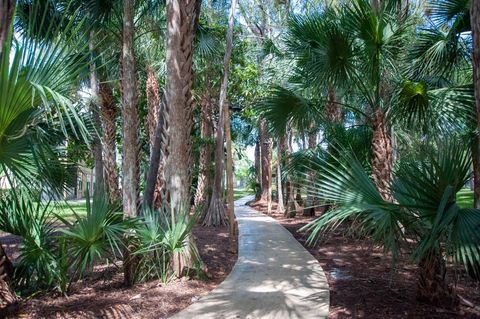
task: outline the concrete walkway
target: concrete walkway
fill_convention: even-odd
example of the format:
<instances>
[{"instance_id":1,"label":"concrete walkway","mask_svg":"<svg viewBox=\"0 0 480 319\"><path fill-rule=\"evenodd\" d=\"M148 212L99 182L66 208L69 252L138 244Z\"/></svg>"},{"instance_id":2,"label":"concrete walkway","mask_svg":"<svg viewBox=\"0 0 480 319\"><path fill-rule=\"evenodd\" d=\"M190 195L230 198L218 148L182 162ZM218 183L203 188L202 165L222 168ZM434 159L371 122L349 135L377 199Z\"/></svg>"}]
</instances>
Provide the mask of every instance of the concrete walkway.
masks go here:
<instances>
[{"instance_id":1,"label":"concrete walkway","mask_svg":"<svg viewBox=\"0 0 480 319\"><path fill-rule=\"evenodd\" d=\"M329 294L327 280L320 265L294 238L289 232L273 219L264 215L245 205L251 198L247 197L235 202L235 213L238 220L239 230L239 258L231 273L224 282L206 296L171 318L177 319L200 318L273 318L277 319L306 318L324 318L328 316L329 306Z\"/></svg>"}]
</instances>

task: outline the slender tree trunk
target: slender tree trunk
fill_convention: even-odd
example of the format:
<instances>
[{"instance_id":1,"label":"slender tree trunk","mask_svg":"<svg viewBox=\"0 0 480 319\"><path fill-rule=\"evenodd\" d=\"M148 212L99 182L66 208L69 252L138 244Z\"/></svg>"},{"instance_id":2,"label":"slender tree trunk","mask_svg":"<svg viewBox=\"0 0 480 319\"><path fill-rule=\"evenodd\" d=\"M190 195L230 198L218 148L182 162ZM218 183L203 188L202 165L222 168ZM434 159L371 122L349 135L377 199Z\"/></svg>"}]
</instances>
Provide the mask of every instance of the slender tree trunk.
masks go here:
<instances>
[{"instance_id":1,"label":"slender tree trunk","mask_svg":"<svg viewBox=\"0 0 480 319\"><path fill-rule=\"evenodd\" d=\"M315 216L315 198L308 191L306 202L306 208L304 208L303 213L304 216ZM312 124L310 128L310 131L308 135L308 148L309 150L313 150L317 145L317 131ZM310 183L314 183L315 177L315 172L311 171L308 174L309 181Z\"/></svg>"},{"instance_id":2,"label":"slender tree trunk","mask_svg":"<svg viewBox=\"0 0 480 319\"><path fill-rule=\"evenodd\" d=\"M111 86L107 83L100 83L99 88L99 92L101 100L101 108L103 139L103 162L104 166L107 189L109 196L111 202L119 202L121 199L121 195L119 187L119 180L117 168L116 151L117 151L116 142L116 120L118 109L115 103Z\"/></svg>"},{"instance_id":3,"label":"slender tree trunk","mask_svg":"<svg viewBox=\"0 0 480 319\"><path fill-rule=\"evenodd\" d=\"M205 87L201 102L200 127L200 133L203 141L200 149L199 168L197 187L194 199L194 208L197 209L203 206L205 213L210 201L210 195L212 191L212 175L210 171L212 160L212 141L213 137L212 106L211 93L210 95L211 85L210 80L207 78Z\"/></svg>"},{"instance_id":4,"label":"slender tree trunk","mask_svg":"<svg viewBox=\"0 0 480 319\"><path fill-rule=\"evenodd\" d=\"M473 161L473 171L474 193L474 208L480 209L480 138L479 134L480 130L480 1L471 1L470 16L470 20L472 32L473 44L473 52L472 56L473 64L473 80L475 92L475 100L477 120L476 125L476 130L473 143L474 150L472 151Z\"/></svg>"},{"instance_id":5,"label":"slender tree trunk","mask_svg":"<svg viewBox=\"0 0 480 319\"><path fill-rule=\"evenodd\" d=\"M446 271L445 262L439 252L432 251L423 258L419 263L419 275L417 289L417 300L438 306L448 306L452 307L458 305L458 299L453 290L446 282Z\"/></svg>"},{"instance_id":6,"label":"slender tree trunk","mask_svg":"<svg viewBox=\"0 0 480 319\"><path fill-rule=\"evenodd\" d=\"M0 0L0 59L2 58L3 48L6 43L8 39L8 35L10 26L11 26L14 15L15 10L16 2L15 0Z\"/></svg>"},{"instance_id":7,"label":"slender tree trunk","mask_svg":"<svg viewBox=\"0 0 480 319\"><path fill-rule=\"evenodd\" d=\"M157 124L155 129L154 136L153 144L150 151L150 161L147 176L144 194L143 209L150 209L154 208L154 196L156 187L158 180L160 164L164 155L162 151L162 145L164 141L164 132L165 125L163 117L157 116ZM160 113L164 113L165 109L165 102L163 98L159 111Z\"/></svg>"},{"instance_id":8,"label":"slender tree trunk","mask_svg":"<svg viewBox=\"0 0 480 319\"><path fill-rule=\"evenodd\" d=\"M287 217L292 218L296 216L296 214L301 212L301 208L299 204L295 201L295 188L292 181L291 177L288 177L286 183L286 199L287 203L286 210L284 214ZM286 153L287 159L290 154L294 153L293 152L292 141L293 136L290 132L287 137L286 146Z\"/></svg>"},{"instance_id":9,"label":"slender tree trunk","mask_svg":"<svg viewBox=\"0 0 480 319\"><path fill-rule=\"evenodd\" d=\"M102 144L100 138L102 129L101 128L101 123L99 107L100 103L99 84L96 67L95 54L95 40L96 36L95 31L91 30L89 36L89 48L92 58L90 62L90 85L92 101L91 101L90 105L94 127L92 147L94 162L95 185L94 190L95 194L101 192L105 189L104 184L104 170Z\"/></svg>"},{"instance_id":10,"label":"slender tree trunk","mask_svg":"<svg viewBox=\"0 0 480 319\"><path fill-rule=\"evenodd\" d=\"M123 172L122 186L123 198L123 207L125 218L130 218L138 215L139 170L139 141L138 128L139 120L137 106L137 87L136 70L134 50L134 0L123 0L123 32L121 73L122 113L123 153L122 162ZM134 275L135 259L129 252L128 247L125 252L124 265L125 285L132 285L134 282Z\"/></svg>"},{"instance_id":11,"label":"slender tree trunk","mask_svg":"<svg viewBox=\"0 0 480 319\"><path fill-rule=\"evenodd\" d=\"M222 183L224 168L223 169L224 159L224 132L227 143L227 184L228 216L230 227L230 232L233 237L234 232L235 220L233 210L233 168L230 131L230 116L227 101L227 94L229 70L229 66L233 44L233 37L234 17L236 9L237 0L232 0L231 5L226 40L227 44L223 64L223 75L220 92L219 107L219 122L217 128L215 160L215 182L211 201L204 220L204 225L209 226L218 226L226 223L225 208L223 202L223 195Z\"/></svg>"},{"instance_id":12,"label":"slender tree trunk","mask_svg":"<svg viewBox=\"0 0 480 319\"><path fill-rule=\"evenodd\" d=\"M254 155L255 159L255 175L257 187L255 195L255 201L256 201L260 200L262 191L261 185L262 177L261 165L260 150L260 143L258 140L255 145Z\"/></svg>"},{"instance_id":13,"label":"slender tree trunk","mask_svg":"<svg viewBox=\"0 0 480 319\"><path fill-rule=\"evenodd\" d=\"M161 96L160 88L159 86L155 71L150 65L146 69L147 74L146 91L148 109L147 120L147 125L146 125L148 132L150 151L150 157L152 154L154 145L157 138L156 133L157 126L160 121L162 124L162 130L159 134L160 141L159 152L162 152L163 156L159 156L158 171L156 175L156 179L152 201L151 206L156 209L160 207L165 189L164 191L165 182L164 177L165 161L166 161L164 149L165 149L165 144L163 140L165 137L165 104L163 110L160 112Z\"/></svg>"},{"instance_id":14,"label":"slender tree trunk","mask_svg":"<svg viewBox=\"0 0 480 319\"><path fill-rule=\"evenodd\" d=\"M393 153L392 140L390 128L381 109L377 109L374 115L373 128L372 153L373 153L372 162L372 174L373 180L377 188L384 200L389 201L393 200L390 190L390 188L392 181L393 159Z\"/></svg>"},{"instance_id":15,"label":"slender tree trunk","mask_svg":"<svg viewBox=\"0 0 480 319\"><path fill-rule=\"evenodd\" d=\"M16 297L14 292L10 288L8 283L13 274L13 266L11 262L0 243L0 310L16 302ZM0 59L2 59L3 48L7 44L10 27L14 16L16 1L14 0L0 0Z\"/></svg>"},{"instance_id":16,"label":"slender tree trunk","mask_svg":"<svg viewBox=\"0 0 480 319\"><path fill-rule=\"evenodd\" d=\"M285 208L283 196L283 186L281 173L281 169L283 154L283 150L285 142L285 137L281 137L278 142L277 149L277 166L276 164L277 170L276 174L277 176L277 213L283 213L285 212Z\"/></svg>"},{"instance_id":17,"label":"slender tree trunk","mask_svg":"<svg viewBox=\"0 0 480 319\"><path fill-rule=\"evenodd\" d=\"M261 200L267 202L267 213L270 214L271 212L271 178L272 174L271 169L271 160L272 150L270 138L269 139L265 123L262 119L260 122L260 147L262 174L262 181L261 185L262 187Z\"/></svg>"},{"instance_id":18,"label":"slender tree trunk","mask_svg":"<svg viewBox=\"0 0 480 319\"><path fill-rule=\"evenodd\" d=\"M147 99L148 111L146 120L147 122L146 124L148 132L147 131L149 141L150 151L151 153L155 140L155 132L159 121L160 111L160 91L158 81L154 70L151 66L147 66L146 69L147 76L146 83L146 95Z\"/></svg>"},{"instance_id":19,"label":"slender tree trunk","mask_svg":"<svg viewBox=\"0 0 480 319\"><path fill-rule=\"evenodd\" d=\"M192 140L191 135L193 124L192 94L193 76L192 66L193 44L195 29L195 24L200 7L197 0L166 0L167 16L166 81L167 130L168 141L165 174L168 194L172 211L172 219L175 220L175 214L190 210L190 193L192 173ZM191 236L189 236L187 246L184 251L173 256L173 266L175 273L179 276L183 275L185 269L195 267L196 246Z\"/></svg>"}]
</instances>

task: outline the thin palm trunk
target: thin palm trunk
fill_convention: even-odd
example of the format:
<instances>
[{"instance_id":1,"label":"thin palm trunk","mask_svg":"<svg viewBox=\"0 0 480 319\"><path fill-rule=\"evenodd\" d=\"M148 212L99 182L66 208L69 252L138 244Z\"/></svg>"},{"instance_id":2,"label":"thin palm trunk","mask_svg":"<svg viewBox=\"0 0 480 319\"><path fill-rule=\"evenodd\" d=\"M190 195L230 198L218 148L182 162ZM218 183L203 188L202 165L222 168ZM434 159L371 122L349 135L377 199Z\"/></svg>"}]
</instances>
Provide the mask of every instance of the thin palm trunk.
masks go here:
<instances>
[{"instance_id":1,"label":"thin palm trunk","mask_svg":"<svg viewBox=\"0 0 480 319\"><path fill-rule=\"evenodd\" d=\"M374 115L373 126L372 153L372 174L373 180L377 188L384 200L389 201L393 200L390 190L390 186L392 181L393 163L393 153L392 140L390 128L381 109L377 109Z\"/></svg>"},{"instance_id":2,"label":"thin palm trunk","mask_svg":"<svg viewBox=\"0 0 480 319\"><path fill-rule=\"evenodd\" d=\"M271 213L271 178L272 174L271 169L271 164L272 150L270 138L269 139L268 135L265 122L261 120L259 125L260 137L260 151L262 172L261 187L262 190L261 195L261 200L267 203L267 213Z\"/></svg>"},{"instance_id":3,"label":"thin palm trunk","mask_svg":"<svg viewBox=\"0 0 480 319\"><path fill-rule=\"evenodd\" d=\"M255 167L255 174L257 189L256 188L255 199L256 201L260 200L262 188L261 189L262 173L261 168L260 147L260 143L258 140L255 145L254 153Z\"/></svg>"},{"instance_id":4,"label":"thin palm trunk","mask_svg":"<svg viewBox=\"0 0 480 319\"><path fill-rule=\"evenodd\" d=\"M103 162L104 166L107 190L108 191L111 202L119 202L121 199L121 195L119 187L119 179L118 175L116 154L117 150L116 141L116 119L118 111L114 98L111 86L107 83L100 83L99 88L99 93L101 101L101 111L103 139Z\"/></svg>"},{"instance_id":5,"label":"thin palm trunk","mask_svg":"<svg viewBox=\"0 0 480 319\"><path fill-rule=\"evenodd\" d=\"M165 139L164 137L165 133L165 124L164 117L158 116L157 119L157 123L153 137L153 144L150 151L150 158L144 194L143 207L151 209L154 208L155 192L161 172L159 172L160 165L165 154L162 150ZM163 98L159 111L159 113L165 113L165 102Z\"/></svg>"},{"instance_id":6,"label":"thin palm trunk","mask_svg":"<svg viewBox=\"0 0 480 319\"><path fill-rule=\"evenodd\" d=\"M156 139L156 131L158 123L162 120L162 130L161 135L157 138L163 138L165 131L165 119L160 117L165 117L165 110L161 111L160 112L161 96L159 84L154 69L149 66L145 69L147 73L146 90L147 103L148 107L148 112L146 121L148 133L150 150L150 155L152 156L153 149ZM159 208L161 204L164 192L165 183L164 179L165 159L165 152L162 152L163 156L159 156L158 170L154 187L153 202L153 208ZM159 151L164 150L165 146L160 140Z\"/></svg>"},{"instance_id":7,"label":"thin palm trunk","mask_svg":"<svg viewBox=\"0 0 480 319\"><path fill-rule=\"evenodd\" d=\"M277 149L277 163L276 167L277 169L276 173L277 177L277 213L283 213L285 212L285 208L283 194L283 186L281 172L281 168L283 155L283 151L285 142L285 137L282 136L279 140L278 142Z\"/></svg>"},{"instance_id":8,"label":"thin palm trunk","mask_svg":"<svg viewBox=\"0 0 480 319\"><path fill-rule=\"evenodd\" d=\"M477 117L476 122L476 131L473 139L473 149L472 153L473 159L473 171L474 193L474 207L478 209L480 208L480 136L478 135L480 131L480 1L471 1L470 14L470 20L472 32L473 46L473 52L472 56L473 64L473 78L475 93L475 97L476 113Z\"/></svg>"},{"instance_id":9,"label":"thin palm trunk","mask_svg":"<svg viewBox=\"0 0 480 319\"><path fill-rule=\"evenodd\" d=\"M224 137L226 137L227 143L227 175L228 205L228 219L230 226L230 232L233 236L235 223L233 211L233 166L231 150L230 123L230 116L227 101L227 94L229 70L229 66L233 44L233 37L234 17L236 8L237 0L232 0L231 5L226 40L227 44L223 64L223 75L220 92L219 107L219 122L217 128L215 159L215 179L213 192L209 207L204 220L203 224L207 226L216 226L223 225L227 222L223 200L223 193L222 182L224 170Z\"/></svg>"},{"instance_id":10,"label":"thin palm trunk","mask_svg":"<svg viewBox=\"0 0 480 319\"><path fill-rule=\"evenodd\" d=\"M89 35L89 47L92 58L90 65L90 85L92 101L91 101L90 105L94 127L92 147L94 162L94 167L95 181L94 192L97 193L101 192L105 189L104 184L104 169L102 145L100 138L101 132L101 123L99 106L100 102L99 86L95 58L95 43L96 35L94 31L92 30Z\"/></svg>"},{"instance_id":11,"label":"thin palm trunk","mask_svg":"<svg viewBox=\"0 0 480 319\"><path fill-rule=\"evenodd\" d=\"M289 175L286 182L286 199L287 203L285 212L284 216L291 218L295 217L297 213L301 213L301 208L295 199L295 188L291 178ZM293 153L293 149L292 142L293 137L291 133L288 133L286 141L286 157Z\"/></svg>"},{"instance_id":12,"label":"thin palm trunk","mask_svg":"<svg viewBox=\"0 0 480 319\"><path fill-rule=\"evenodd\" d=\"M304 208L303 213L304 216L315 216L315 199L310 193L307 195L306 204L306 208ZM317 131L312 124L310 128L310 131L308 135L308 148L309 150L313 150L317 145ZM315 176L315 172L311 171L308 174L310 183L314 183Z\"/></svg>"},{"instance_id":13,"label":"thin palm trunk","mask_svg":"<svg viewBox=\"0 0 480 319\"><path fill-rule=\"evenodd\" d=\"M194 199L194 208L197 209L201 207L208 207L210 200L210 195L212 191L212 175L210 171L210 168L212 160L212 152L213 152L211 140L213 139L212 106L210 81L207 79L201 102L200 127L200 134L203 141L200 149L199 164L199 172L197 186Z\"/></svg>"},{"instance_id":14,"label":"thin palm trunk","mask_svg":"<svg viewBox=\"0 0 480 319\"><path fill-rule=\"evenodd\" d=\"M3 309L12 304L16 301L16 295L10 288L8 283L13 274L13 266L11 262L0 243L0 309ZM0 0L0 59L2 59L3 49L8 39L9 31L14 16L16 1L14 0Z\"/></svg>"},{"instance_id":15,"label":"thin palm trunk","mask_svg":"<svg viewBox=\"0 0 480 319\"><path fill-rule=\"evenodd\" d=\"M139 121L137 105L137 87L136 70L134 50L134 0L124 0L123 5L123 21L121 75L122 113L123 153L122 159L123 177L122 181L123 203L123 210L126 218L134 217L138 215L139 180L139 142L138 127ZM131 286L134 282L134 273L135 261L133 256L129 253L129 249L126 249L125 254L124 266L125 284Z\"/></svg>"}]
</instances>

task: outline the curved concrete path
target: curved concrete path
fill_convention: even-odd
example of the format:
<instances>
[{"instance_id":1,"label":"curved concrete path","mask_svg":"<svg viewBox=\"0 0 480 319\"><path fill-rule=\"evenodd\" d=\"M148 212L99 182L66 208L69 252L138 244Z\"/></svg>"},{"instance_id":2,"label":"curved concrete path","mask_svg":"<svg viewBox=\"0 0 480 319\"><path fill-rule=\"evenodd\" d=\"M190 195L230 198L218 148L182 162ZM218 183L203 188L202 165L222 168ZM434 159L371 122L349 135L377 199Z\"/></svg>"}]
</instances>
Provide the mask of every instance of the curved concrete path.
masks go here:
<instances>
[{"instance_id":1,"label":"curved concrete path","mask_svg":"<svg viewBox=\"0 0 480 319\"><path fill-rule=\"evenodd\" d=\"M235 202L235 213L238 221L239 231L239 258L230 275L215 289L206 296L171 318L177 319L200 318L273 318L277 319L306 318L324 318L328 316L329 306L329 294L327 280L320 265L288 231L272 218L264 215L245 205L251 197L245 197Z\"/></svg>"}]
</instances>

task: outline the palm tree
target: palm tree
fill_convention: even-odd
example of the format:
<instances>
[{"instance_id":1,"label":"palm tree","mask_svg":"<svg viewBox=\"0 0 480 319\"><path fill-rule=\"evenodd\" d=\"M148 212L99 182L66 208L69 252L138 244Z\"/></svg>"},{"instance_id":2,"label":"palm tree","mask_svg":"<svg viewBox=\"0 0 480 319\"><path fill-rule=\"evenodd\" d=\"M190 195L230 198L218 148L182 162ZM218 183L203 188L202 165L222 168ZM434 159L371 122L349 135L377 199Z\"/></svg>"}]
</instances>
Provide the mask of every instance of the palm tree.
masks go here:
<instances>
[{"instance_id":1,"label":"palm tree","mask_svg":"<svg viewBox=\"0 0 480 319\"><path fill-rule=\"evenodd\" d=\"M190 195L192 158L191 149L192 145L191 132L193 126L192 97L191 91L193 82L192 62L193 54L193 43L196 24L200 11L199 0L167 0L167 36L166 59L166 102L168 110L168 154L165 171L166 175L167 190L169 194L170 204L174 212L178 214L190 207ZM186 267L193 267L193 262L190 252L196 248L191 238L189 238L189 246L186 254L179 254L174 258L175 262L174 268L177 274L181 275Z\"/></svg>"},{"instance_id":2,"label":"palm tree","mask_svg":"<svg viewBox=\"0 0 480 319\"><path fill-rule=\"evenodd\" d=\"M116 151L117 153L116 140L116 120L118 112L118 108L115 103L111 85L105 82L99 84L99 92L101 103L100 111L101 111L103 142L103 160L105 171L106 184L110 200L113 202L119 202L121 199L121 193L119 187L119 180L117 168Z\"/></svg>"},{"instance_id":3,"label":"palm tree","mask_svg":"<svg viewBox=\"0 0 480 319\"><path fill-rule=\"evenodd\" d=\"M66 154L63 145L68 136L73 135L88 142L89 136L71 92L77 88L80 75L87 70L85 66L89 64L89 56L80 53L88 51L88 44L76 40L83 36L82 27L85 22L78 13L63 16L62 21L66 24L59 25L51 21L35 25L40 29L45 28L50 36L45 37L35 34L35 28L25 27L17 32L15 42L11 41L14 35L12 24L15 1L2 1L2 30L2 52L0 62L0 85L2 100L0 108L0 177L12 187L34 191L50 191L52 195L62 193L67 185L70 165L65 160ZM8 291L5 281L11 274L12 266L2 247L0 251L1 268L0 279L3 301L13 301L12 296L4 296ZM34 24L37 17L42 15L44 8L36 2L31 8L31 13L24 22L29 26Z\"/></svg>"},{"instance_id":4,"label":"palm tree","mask_svg":"<svg viewBox=\"0 0 480 319\"><path fill-rule=\"evenodd\" d=\"M233 174L231 162L232 158L231 149L230 124L230 115L227 100L227 94L229 70L229 66L233 45L233 35L234 19L237 0L232 0L231 3L226 40L226 48L223 63L223 74L220 91L219 106L219 118L216 132L215 165L215 173L214 186L210 202L203 224L207 226L218 226L227 224L223 195L224 160L225 160L224 147L225 137L227 140L227 158L229 161L227 169L227 185L229 192L228 204L230 229L232 236L234 231L233 198Z\"/></svg>"},{"instance_id":5,"label":"palm tree","mask_svg":"<svg viewBox=\"0 0 480 319\"><path fill-rule=\"evenodd\" d=\"M401 48L405 43L408 32L408 26L407 22L399 23L389 2L373 6L367 0L358 0L348 5L344 5L341 9L342 13L339 17L335 10L328 10L324 13L303 17L296 16L291 20L287 42L290 52L296 59L300 74L310 81L315 81L327 89L333 86L339 88L354 88L365 102L367 111L360 113L369 117L369 124L374 132L372 143L372 175L378 188L386 200L391 196L386 191L391 180L393 164L393 154L391 130L391 124L386 116L386 110L389 105L391 88L387 84L398 63L401 52Z\"/></svg>"},{"instance_id":6,"label":"palm tree","mask_svg":"<svg viewBox=\"0 0 480 319\"><path fill-rule=\"evenodd\" d=\"M401 250L406 249L419 267L418 288L418 299L437 305L454 305L459 301L446 280L447 261L464 264L470 271L475 268L470 266L479 262L480 236L477 230L480 225L480 209L462 209L456 203L456 194L468 179L471 162L468 143L458 143L458 137L442 138L436 142L427 141L419 146L415 158L402 161L395 172L389 193L393 195L394 201L385 200L364 168L364 164L349 149L339 149L339 155L322 156L311 160L310 165L318 170L318 179L308 190L323 200L335 203L335 207L304 228L311 231L309 242L314 243L319 235L334 229L341 223L348 220L356 220L352 227L358 227L360 233L368 234L378 244L383 247L386 253L391 253L395 262ZM413 247L407 243L413 243Z\"/></svg>"},{"instance_id":7,"label":"palm tree","mask_svg":"<svg viewBox=\"0 0 480 319\"><path fill-rule=\"evenodd\" d=\"M478 209L480 208L480 138L478 134L480 127L480 46L480 3L477 1L471 1L470 14L470 20L473 44L472 60L473 68L473 80L475 96L475 102L477 119L476 124L477 136L475 137L474 148L475 148L472 154L473 158L474 182L474 207Z\"/></svg>"},{"instance_id":8,"label":"palm tree","mask_svg":"<svg viewBox=\"0 0 480 319\"><path fill-rule=\"evenodd\" d=\"M167 38L166 61L167 67L166 90L166 100L169 112L168 133L168 156L166 166L166 177L171 204L175 209L179 209L183 204L189 206L190 198L191 166L192 162L191 155L191 132L193 124L192 105L192 96L191 92L193 80L192 65L194 32L196 16L200 13L195 11L198 0L189 0L185 1L169 0L167 4Z\"/></svg>"}]
</instances>

